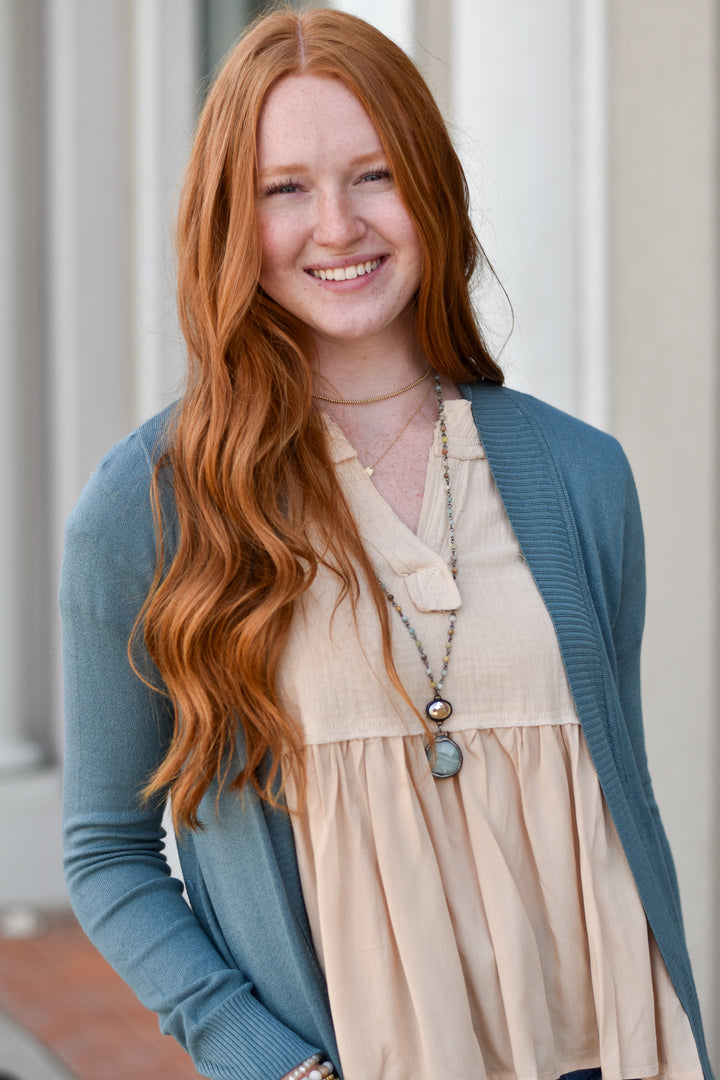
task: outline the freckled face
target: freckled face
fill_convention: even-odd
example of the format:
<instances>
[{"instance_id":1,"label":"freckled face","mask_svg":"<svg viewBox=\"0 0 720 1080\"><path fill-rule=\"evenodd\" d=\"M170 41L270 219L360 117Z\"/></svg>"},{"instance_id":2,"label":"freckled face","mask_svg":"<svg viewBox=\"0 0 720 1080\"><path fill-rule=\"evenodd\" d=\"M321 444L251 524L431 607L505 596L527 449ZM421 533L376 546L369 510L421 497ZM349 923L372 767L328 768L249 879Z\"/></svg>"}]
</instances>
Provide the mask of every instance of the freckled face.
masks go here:
<instances>
[{"instance_id":1,"label":"freckled face","mask_svg":"<svg viewBox=\"0 0 720 1080\"><path fill-rule=\"evenodd\" d=\"M305 323L315 335L318 348L351 343L385 347L399 335L411 337L413 322L411 303L420 283L422 260L416 231L390 174L380 139L369 117L354 95L338 80L305 75L284 77L268 94L260 117L257 146L259 176L256 205L262 249L261 286L275 301Z\"/></svg>"}]
</instances>

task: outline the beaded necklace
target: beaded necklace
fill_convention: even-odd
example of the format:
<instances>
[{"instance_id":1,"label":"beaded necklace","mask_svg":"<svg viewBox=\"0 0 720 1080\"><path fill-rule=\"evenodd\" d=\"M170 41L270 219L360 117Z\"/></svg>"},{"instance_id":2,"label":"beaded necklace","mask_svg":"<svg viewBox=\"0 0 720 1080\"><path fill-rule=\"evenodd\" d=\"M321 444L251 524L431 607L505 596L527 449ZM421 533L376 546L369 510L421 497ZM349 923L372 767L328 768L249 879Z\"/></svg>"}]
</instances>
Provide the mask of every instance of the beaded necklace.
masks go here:
<instances>
[{"instance_id":1,"label":"beaded necklace","mask_svg":"<svg viewBox=\"0 0 720 1080\"><path fill-rule=\"evenodd\" d=\"M448 630L439 680L435 680L427 655L414 627L398 602L382 581L378 580L380 587L392 608L397 614L415 644L434 695L425 708L426 716L437 725L437 732L426 745L425 749L432 775L437 779L452 777L460 771L463 759L461 748L447 735L443 733L442 726L452 713L452 704L441 695L448 670L457 614L456 609L450 612ZM445 490L450 552L450 569L454 582L457 577L457 555L453 506L448 455L448 443L444 403L439 375L434 373L435 387L438 400L443 477Z\"/></svg>"}]
</instances>

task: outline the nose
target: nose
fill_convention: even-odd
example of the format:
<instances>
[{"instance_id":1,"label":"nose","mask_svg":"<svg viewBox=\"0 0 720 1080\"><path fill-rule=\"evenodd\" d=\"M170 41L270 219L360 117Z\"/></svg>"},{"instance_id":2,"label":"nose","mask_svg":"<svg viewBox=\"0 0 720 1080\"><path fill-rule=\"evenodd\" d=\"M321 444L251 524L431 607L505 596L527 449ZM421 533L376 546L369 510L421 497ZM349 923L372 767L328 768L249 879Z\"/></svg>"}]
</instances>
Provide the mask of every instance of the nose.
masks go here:
<instances>
[{"instance_id":1,"label":"nose","mask_svg":"<svg viewBox=\"0 0 720 1080\"><path fill-rule=\"evenodd\" d=\"M314 230L314 239L317 244L340 250L351 245L363 237L367 228L366 223L353 204L352 196L347 191L334 191L324 193L318 198L316 223Z\"/></svg>"}]
</instances>

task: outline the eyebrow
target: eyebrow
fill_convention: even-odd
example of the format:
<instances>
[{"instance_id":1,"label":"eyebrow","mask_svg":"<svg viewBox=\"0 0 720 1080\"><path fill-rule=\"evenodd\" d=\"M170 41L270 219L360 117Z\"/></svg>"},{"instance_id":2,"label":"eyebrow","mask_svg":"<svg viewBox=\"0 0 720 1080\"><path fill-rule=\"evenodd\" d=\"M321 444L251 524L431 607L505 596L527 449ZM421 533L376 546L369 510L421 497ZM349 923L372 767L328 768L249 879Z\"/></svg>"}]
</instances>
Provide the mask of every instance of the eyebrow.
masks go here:
<instances>
[{"instance_id":1,"label":"eyebrow","mask_svg":"<svg viewBox=\"0 0 720 1080\"><path fill-rule=\"evenodd\" d=\"M271 165L258 172L258 178L261 178L272 175L291 175L295 173L301 173L307 170L307 164L299 163ZM348 162L348 167L353 168L358 167L371 162L377 163L379 159L386 159L386 154L381 146L377 150L359 155Z\"/></svg>"}]
</instances>

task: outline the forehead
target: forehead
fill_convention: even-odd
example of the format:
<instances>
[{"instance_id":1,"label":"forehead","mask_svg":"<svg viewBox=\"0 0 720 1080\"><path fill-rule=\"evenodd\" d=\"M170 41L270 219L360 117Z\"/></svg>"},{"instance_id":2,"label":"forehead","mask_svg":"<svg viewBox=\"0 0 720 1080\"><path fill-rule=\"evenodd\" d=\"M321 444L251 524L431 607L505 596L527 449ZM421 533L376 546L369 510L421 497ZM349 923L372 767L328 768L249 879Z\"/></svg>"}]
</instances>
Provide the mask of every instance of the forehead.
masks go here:
<instances>
[{"instance_id":1,"label":"forehead","mask_svg":"<svg viewBox=\"0 0 720 1080\"><path fill-rule=\"evenodd\" d=\"M258 169L263 172L291 164L320 162L335 156L382 153L382 144L369 116L357 98L340 80L309 75L299 75L282 78L267 95L259 119L257 139Z\"/></svg>"}]
</instances>

